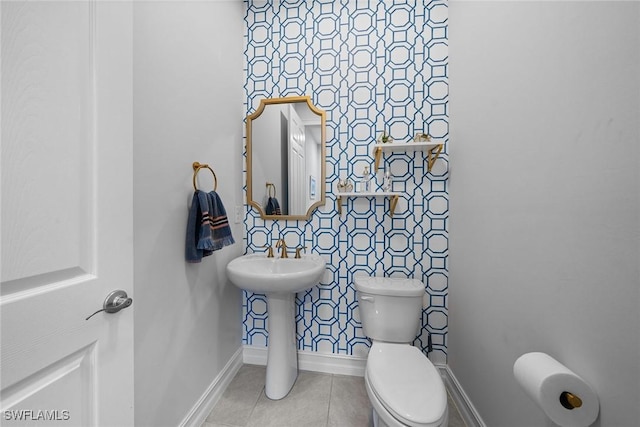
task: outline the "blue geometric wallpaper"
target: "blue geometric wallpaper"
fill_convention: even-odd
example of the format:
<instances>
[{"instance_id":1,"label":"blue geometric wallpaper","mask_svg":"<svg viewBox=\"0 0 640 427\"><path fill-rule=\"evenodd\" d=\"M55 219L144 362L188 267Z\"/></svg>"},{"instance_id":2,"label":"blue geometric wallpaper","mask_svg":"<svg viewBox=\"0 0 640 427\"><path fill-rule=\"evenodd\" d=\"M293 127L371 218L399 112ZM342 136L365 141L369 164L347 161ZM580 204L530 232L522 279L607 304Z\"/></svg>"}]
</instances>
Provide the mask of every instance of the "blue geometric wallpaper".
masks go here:
<instances>
[{"instance_id":1,"label":"blue geometric wallpaper","mask_svg":"<svg viewBox=\"0 0 640 427\"><path fill-rule=\"evenodd\" d=\"M435 363L446 363L447 344L448 250L448 158L446 148L429 173L424 152L397 152L386 154L373 182L373 190L381 188L384 169L389 167L394 177L393 190L402 193L393 217L388 216L389 200L384 198L349 198L343 205L343 214L339 216L336 206L336 186L339 178L357 180L365 165L373 169L373 148L376 139L385 129L398 142L411 140L416 133L429 133L435 141L448 143L448 13L446 1L302 0L249 1L247 5L245 43L245 106L247 115L254 112L263 98L310 95L313 103L327 113L326 205L316 210L309 221L263 221L255 209L249 207L245 217L247 253L264 252L264 246L283 236L290 247L306 246L308 251L322 255L327 260L327 271L319 286L296 295L298 349L335 354L365 356L370 345L362 330L353 280L354 275L368 275L416 278L425 284L426 293L421 330L414 344L426 351L430 333L434 351L428 355ZM246 292L243 298L244 344L266 347L268 340L265 296Z\"/></svg>"}]
</instances>

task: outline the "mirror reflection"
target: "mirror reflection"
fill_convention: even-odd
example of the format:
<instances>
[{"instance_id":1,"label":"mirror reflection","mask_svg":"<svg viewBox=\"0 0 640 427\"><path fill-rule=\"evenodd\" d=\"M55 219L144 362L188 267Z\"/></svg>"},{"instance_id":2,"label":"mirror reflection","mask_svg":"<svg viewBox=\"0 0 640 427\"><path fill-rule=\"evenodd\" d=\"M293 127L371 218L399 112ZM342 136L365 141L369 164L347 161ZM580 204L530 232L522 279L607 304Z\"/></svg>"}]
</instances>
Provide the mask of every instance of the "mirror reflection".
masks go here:
<instances>
[{"instance_id":1,"label":"mirror reflection","mask_svg":"<svg viewBox=\"0 0 640 427\"><path fill-rule=\"evenodd\" d=\"M247 117L247 202L258 210L263 219L308 219L315 208L325 203L324 183L325 179L325 112L312 104L309 96L263 99L257 111Z\"/></svg>"}]
</instances>

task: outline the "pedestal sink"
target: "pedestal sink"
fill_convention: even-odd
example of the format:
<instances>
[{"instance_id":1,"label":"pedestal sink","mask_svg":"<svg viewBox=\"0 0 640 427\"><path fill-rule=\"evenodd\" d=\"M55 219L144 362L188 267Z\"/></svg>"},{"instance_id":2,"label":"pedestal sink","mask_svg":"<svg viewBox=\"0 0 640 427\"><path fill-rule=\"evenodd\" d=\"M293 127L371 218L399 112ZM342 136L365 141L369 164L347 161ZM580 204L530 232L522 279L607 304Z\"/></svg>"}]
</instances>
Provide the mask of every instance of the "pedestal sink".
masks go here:
<instances>
[{"instance_id":1,"label":"pedestal sink","mask_svg":"<svg viewBox=\"0 0 640 427\"><path fill-rule=\"evenodd\" d=\"M265 387L265 393L268 398L275 400L281 399L288 394L296 380L298 371L295 320L295 293L305 290L317 285L326 267L324 259L316 254L303 255L302 258L268 258L263 254L249 254L232 260L227 266L228 278L239 288L256 293L265 294L267 298L268 324L268 352Z\"/></svg>"}]
</instances>

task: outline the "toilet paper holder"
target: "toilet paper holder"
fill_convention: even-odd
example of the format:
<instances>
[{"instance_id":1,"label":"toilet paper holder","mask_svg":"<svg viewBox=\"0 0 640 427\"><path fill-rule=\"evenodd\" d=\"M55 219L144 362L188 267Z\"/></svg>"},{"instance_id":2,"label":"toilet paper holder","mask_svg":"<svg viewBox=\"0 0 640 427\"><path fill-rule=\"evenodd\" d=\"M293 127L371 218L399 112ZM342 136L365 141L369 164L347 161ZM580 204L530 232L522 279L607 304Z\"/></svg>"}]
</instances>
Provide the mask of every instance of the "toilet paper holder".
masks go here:
<instances>
[{"instance_id":1,"label":"toilet paper holder","mask_svg":"<svg viewBox=\"0 0 640 427\"><path fill-rule=\"evenodd\" d=\"M599 400L597 394L588 383L568 368L547 354L540 352L532 352L520 355L514 364L514 376L526 393L555 425L563 427L587 427L592 425L598 417L599 411Z\"/></svg>"},{"instance_id":2,"label":"toilet paper holder","mask_svg":"<svg viewBox=\"0 0 640 427\"><path fill-rule=\"evenodd\" d=\"M581 407L583 403L581 398L567 391L565 391L560 394L559 400L561 405L565 408L569 410L573 410L573 409Z\"/></svg>"}]
</instances>

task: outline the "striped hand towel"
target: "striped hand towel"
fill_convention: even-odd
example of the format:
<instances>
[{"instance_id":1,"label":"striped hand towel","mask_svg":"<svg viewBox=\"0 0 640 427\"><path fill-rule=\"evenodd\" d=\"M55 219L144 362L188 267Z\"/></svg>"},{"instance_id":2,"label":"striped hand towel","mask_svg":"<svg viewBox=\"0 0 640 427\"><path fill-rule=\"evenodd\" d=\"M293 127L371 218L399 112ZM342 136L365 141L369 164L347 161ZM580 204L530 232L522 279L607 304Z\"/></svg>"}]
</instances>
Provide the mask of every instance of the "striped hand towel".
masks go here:
<instances>
[{"instance_id":1,"label":"striped hand towel","mask_svg":"<svg viewBox=\"0 0 640 427\"><path fill-rule=\"evenodd\" d=\"M214 251L235 243L229 224L225 208L219 196L214 190L209 193L203 193L206 200L208 209L206 213L203 211L200 235L198 243L198 248Z\"/></svg>"},{"instance_id":2,"label":"striped hand towel","mask_svg":"<svg viewBox=\"0 0 640 427\"><path fill-rule=\"evenodd\" d=\"M224 207L219 197L215 192L207 193L198 190L193 194L192 204L189 214L187 226L185 256L187 262L194 263L200 263L203 257L211 255L213 251L220 249L225 246L235 243L229 226Z\"/></svg>"}]
</instances>

